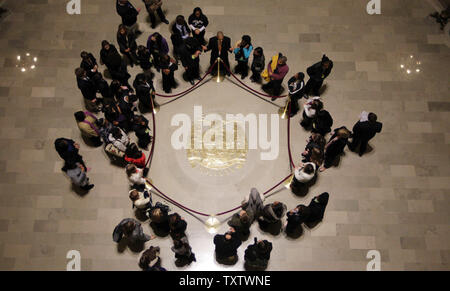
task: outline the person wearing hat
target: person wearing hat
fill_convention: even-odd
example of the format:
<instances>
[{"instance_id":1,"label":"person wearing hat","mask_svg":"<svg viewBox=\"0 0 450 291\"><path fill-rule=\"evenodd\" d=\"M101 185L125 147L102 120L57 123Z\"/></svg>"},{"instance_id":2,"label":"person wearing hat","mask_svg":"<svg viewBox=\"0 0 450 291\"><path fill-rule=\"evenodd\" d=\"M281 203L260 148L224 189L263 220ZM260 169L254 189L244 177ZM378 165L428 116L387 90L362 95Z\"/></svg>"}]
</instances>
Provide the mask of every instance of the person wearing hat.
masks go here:
<instances>
[{"instance_id":1,"label":"person wearing hat","mask_svg":"<svg viewBox=\"0 0 450 291\"><path fill-rule=\"evenodd\" d=\"M298 104L298 100L302 98L304 94L304 90L303 90L305 85L304 80L305 75L301 72L299 72L289 79L288 84L288 89L291 102L290 114L290 118L296 115L300 109Z\"/></svg>"},{"instance_id":2,"label":"person wearing hat","mask_svg":"<svg viewBox=\"0 0 450 291\"><path fill-rule=\"evenodd\" d=\"M309 95L312 91L313 96L321 96L319 91L322 86L323 82L328 76L330 74L333 67L333 62L325 55L323 55L322 60L319 62L311 66L306 70L310 78L307 83L305 87L305 94Z\"/></svg>"}]
</instances>

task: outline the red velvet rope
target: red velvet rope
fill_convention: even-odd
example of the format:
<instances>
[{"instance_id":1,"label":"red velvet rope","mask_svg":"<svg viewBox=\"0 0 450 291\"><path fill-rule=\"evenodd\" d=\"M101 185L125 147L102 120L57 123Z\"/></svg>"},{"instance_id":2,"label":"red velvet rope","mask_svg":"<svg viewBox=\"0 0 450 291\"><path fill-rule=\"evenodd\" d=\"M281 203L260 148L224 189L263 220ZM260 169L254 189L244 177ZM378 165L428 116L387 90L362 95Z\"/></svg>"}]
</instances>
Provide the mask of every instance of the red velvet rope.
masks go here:
<instances>
[{"instance_id":1,"label":"red velvet rope","mask_svg":"<svg viewBox=\"0 0 450 291\"><path fill-rule=\"evenodd\" d=\"M193 210L179 203L168 196L161 191L148 180L148 184L160 195L165 199L180 208L193 213L203 216L208 217L212 215L205 213ZM152 145L146 165L146 168L153 156L154 150L156 130L155 120L154 107L153 100L151 100L152 108L153 134L153 138ZM292 157L290 145L290 115L291 105L289 102L288 107L288 120L287 124L288 128L288 142L287 140L290 164L295 167ZM264 196L268 194L292 176L292 173L287 176L278 183L263 193ZM193 90L211 71L213 67L217 62L217 60L210 68L203 78L195 85L182 93L187 93ZM223 212L215 214L214 216L219 216L233 212L241 208L241 205L234 208ZM243 83L235 77L224 64L228 71L241 83ZM256 91L248 87L248 88L257 93L261 94ZM276 98L281 98L286 96L280 96ZM174 97L178 95L174 95L170 97Z\"/></svg>"},{"instance_id":2,"label":"red velvet rope","mask_svg":"<svg viewBox=\"0 0 450 291\"><path fill-rule=\"evenodd\" d=\"M242 85L246 88L250 90L255 93L265 97L276 98L283 98L288 96L289 95L275 96L274 96L266 94L259 92L248 86L244 83L235 75L233 73L227 65L221 60L222 63L228 72Z\"/></svg>"}]
</instances>

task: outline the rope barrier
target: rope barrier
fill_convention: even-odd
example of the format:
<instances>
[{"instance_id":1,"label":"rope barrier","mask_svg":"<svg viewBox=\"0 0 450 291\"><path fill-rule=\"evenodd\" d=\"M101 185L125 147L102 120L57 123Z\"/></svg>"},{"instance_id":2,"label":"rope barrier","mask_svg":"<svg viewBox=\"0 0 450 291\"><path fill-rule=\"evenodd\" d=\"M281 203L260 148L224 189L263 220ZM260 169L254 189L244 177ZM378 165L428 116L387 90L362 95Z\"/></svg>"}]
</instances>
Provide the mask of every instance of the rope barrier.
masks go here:
<instances>
[{"instance_id":1,"label":"rope barrier","mask_svg":"<svg viewBox=\"0 0 450 291\"><path fill-rule=\"evenodd\" d=\"M259 92L248 86L239 79L230 69L221 59L222 63L228 72L242 85L253 92L262 96L272 98L283 98L288 96L289 95L275 96L274 96L266 94Z\"/></svg>"},{"instance_id":2,"label":"rope barrier","mask_svg":"<svg viewBox=\"0 0 450 291\"><path fill-rule=\"evenodd\" d=\"M174 200L160 190L153 184L149 181L146 182L161 196L166 200L186 211L194 213L198 215L208 217L213 215L194 210ZM153 130L153 139L151 148L148 159L146 163L145 168L147 168L153 156L156 138L156 129L154 107L154 103L152 98L151 101L152 107L151 114L152 112ZM288 100L288 112L287 131L288 129L287 138L288 150L290 165L295 166L292 157L290 145L290 115L291 105ZM204 76L194 86L187 90L181 93L175 95L169 96L164 96L156 94L156 96L169 98L178 96L184 93L188 93L192 91L205 77L211 73L212 69L217 62L217 59ZM278 183L263 193L264 197L292 176L292 172ZM215 214L214 216L221 216L235 211L241 208L241 205L234 208L223 212ZM220 60L228 71L242 84L246 87L258 94L262 94L252 89L244 84L239 80L234 75L224 63ZM276 98L282 98L287 96L279 96ZM271 97L273 96L265 95Z\"/></svg>"}]
</instances>

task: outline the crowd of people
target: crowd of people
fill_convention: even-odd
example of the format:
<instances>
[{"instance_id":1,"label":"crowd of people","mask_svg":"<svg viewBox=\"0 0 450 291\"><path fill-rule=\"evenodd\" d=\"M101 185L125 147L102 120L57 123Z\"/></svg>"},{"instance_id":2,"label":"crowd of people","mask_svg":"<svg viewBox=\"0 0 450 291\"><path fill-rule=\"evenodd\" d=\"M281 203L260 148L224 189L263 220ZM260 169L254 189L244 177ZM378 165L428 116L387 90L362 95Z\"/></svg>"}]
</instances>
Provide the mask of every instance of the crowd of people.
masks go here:
<instances>
[{"instance_id":1,"label":"crowd of people","mask_svg":"<svg viewBox=\"0 0 450 291\"><path fill-rule=\"evenodd\" d=\"M172 56L166 38L158 32L153 33L147 38L146 46L137 44L136 40L140 33L136 16L141 12L126 0L116 0L116 9L122 20L117 30L117 46L106 40L101 41L100 65L105 65L110 83L106 81L93 54L85 51L81 52L81 64L75 71L77 84L85 103L85 111L81 110L74 113L75 121L84 140L94 146L102 146L113 162L123 166L130 184L129 197L138 219L142 221L150 220L150 225L157 236L171 235L177 266L184 266L196 261L186 233L187 223L178 213L171 213L170 207L160 202L153 203L150 180L146 179L148 158L144 152L153 141L148 119L143 115L156 106L153 68L162 75L163 89L167 94L178 85L173 74L181 65L185 70L184 79L193 85L200 79L200 57L202 53L210 52L211 74L216 75L219 67L223 74L231 75L229 54L234 54L236 63L234 73L245 79L251 70L250 81L262 84L262 89L275 99L282 93L284 79L288 73L287 57L280 53L273 56L266 66L263 47L253 48L251 36L245 35L233 46L230 38L220 31L206 42L205 35L209 22L208 18L199 7L194 9L187 22L182 14L177 16L171 28ZM320 97L323 83L332 71L333 62L324 54L322 60L306 69L309 79L306 83L304 72L295 73L287 82L290 118L300 111L300 99L305 98L300 126L311 133L299 164L294 170L290 187L294 194L305 193L319 172L324 171L333 166L346 147L362 156L367 151L368 143L382 128L376 114L363 111L351 131L344 126L332 130L333 119L330 113L324 109L324 100ZM264 204L265 197L254 188L242 203L241 210L228 220L229 230L214 237L215 252L217 261L224 264L234 264L238 261L237 250L249 237L252 223L257 221L261 230L276 235L283 231L290 237L299 237L303 232L303 225L311 229L322 220L330 195L325 192L313 198L308 206L300 205L287 212L287 205L279 201ZM59 138L55 140L55 148L65 164L62 169L78 189L87 192L94 187L87 176L89 170L79 153L80 145L71 139ZM145 234L141 222L133 218L125 218L114 229L113 240L120 244L143 247L145 242L156 237ZM271 241L254 239L254 243L248 246L245 252L245 268L263 270L267 268L272 248ZM161 265L160 248L152 246L142 254L139 264L143 270L165 270ZM155 12L163 23L169 24L162 10L162 0L143 0L150 16L152 29L156 26ZM139 65L143 72L136 75L132 87L129 83L130 76L127 66ZM137 144L129 137L132 131L136 136ZM219 57L224 66L216 65ZM252 56L252 62L249 68L249 60Z\"/></svg>"}]
</instances>

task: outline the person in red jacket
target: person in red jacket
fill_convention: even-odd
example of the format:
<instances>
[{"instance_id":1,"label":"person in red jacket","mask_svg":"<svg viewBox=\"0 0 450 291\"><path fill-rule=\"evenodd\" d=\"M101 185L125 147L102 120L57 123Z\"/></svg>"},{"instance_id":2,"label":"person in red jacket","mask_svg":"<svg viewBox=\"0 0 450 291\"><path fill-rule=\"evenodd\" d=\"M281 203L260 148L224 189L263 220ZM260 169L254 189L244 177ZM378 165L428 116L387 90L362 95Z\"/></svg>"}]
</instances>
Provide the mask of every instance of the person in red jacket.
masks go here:
<instances>
[{"instance_id":1,"label":"person in red jacket","mask_svg":"<svg viewBox=\"0 0 450 291\"><path fill-rule=\"evenodd\" d=\"M146 157L144 153L140 151L136 145L136 144L133 143L128 146L124 156L125 161L131 164L133 164L140 168L144 168L146 163Z\"/></svg>"}]
</instances>

